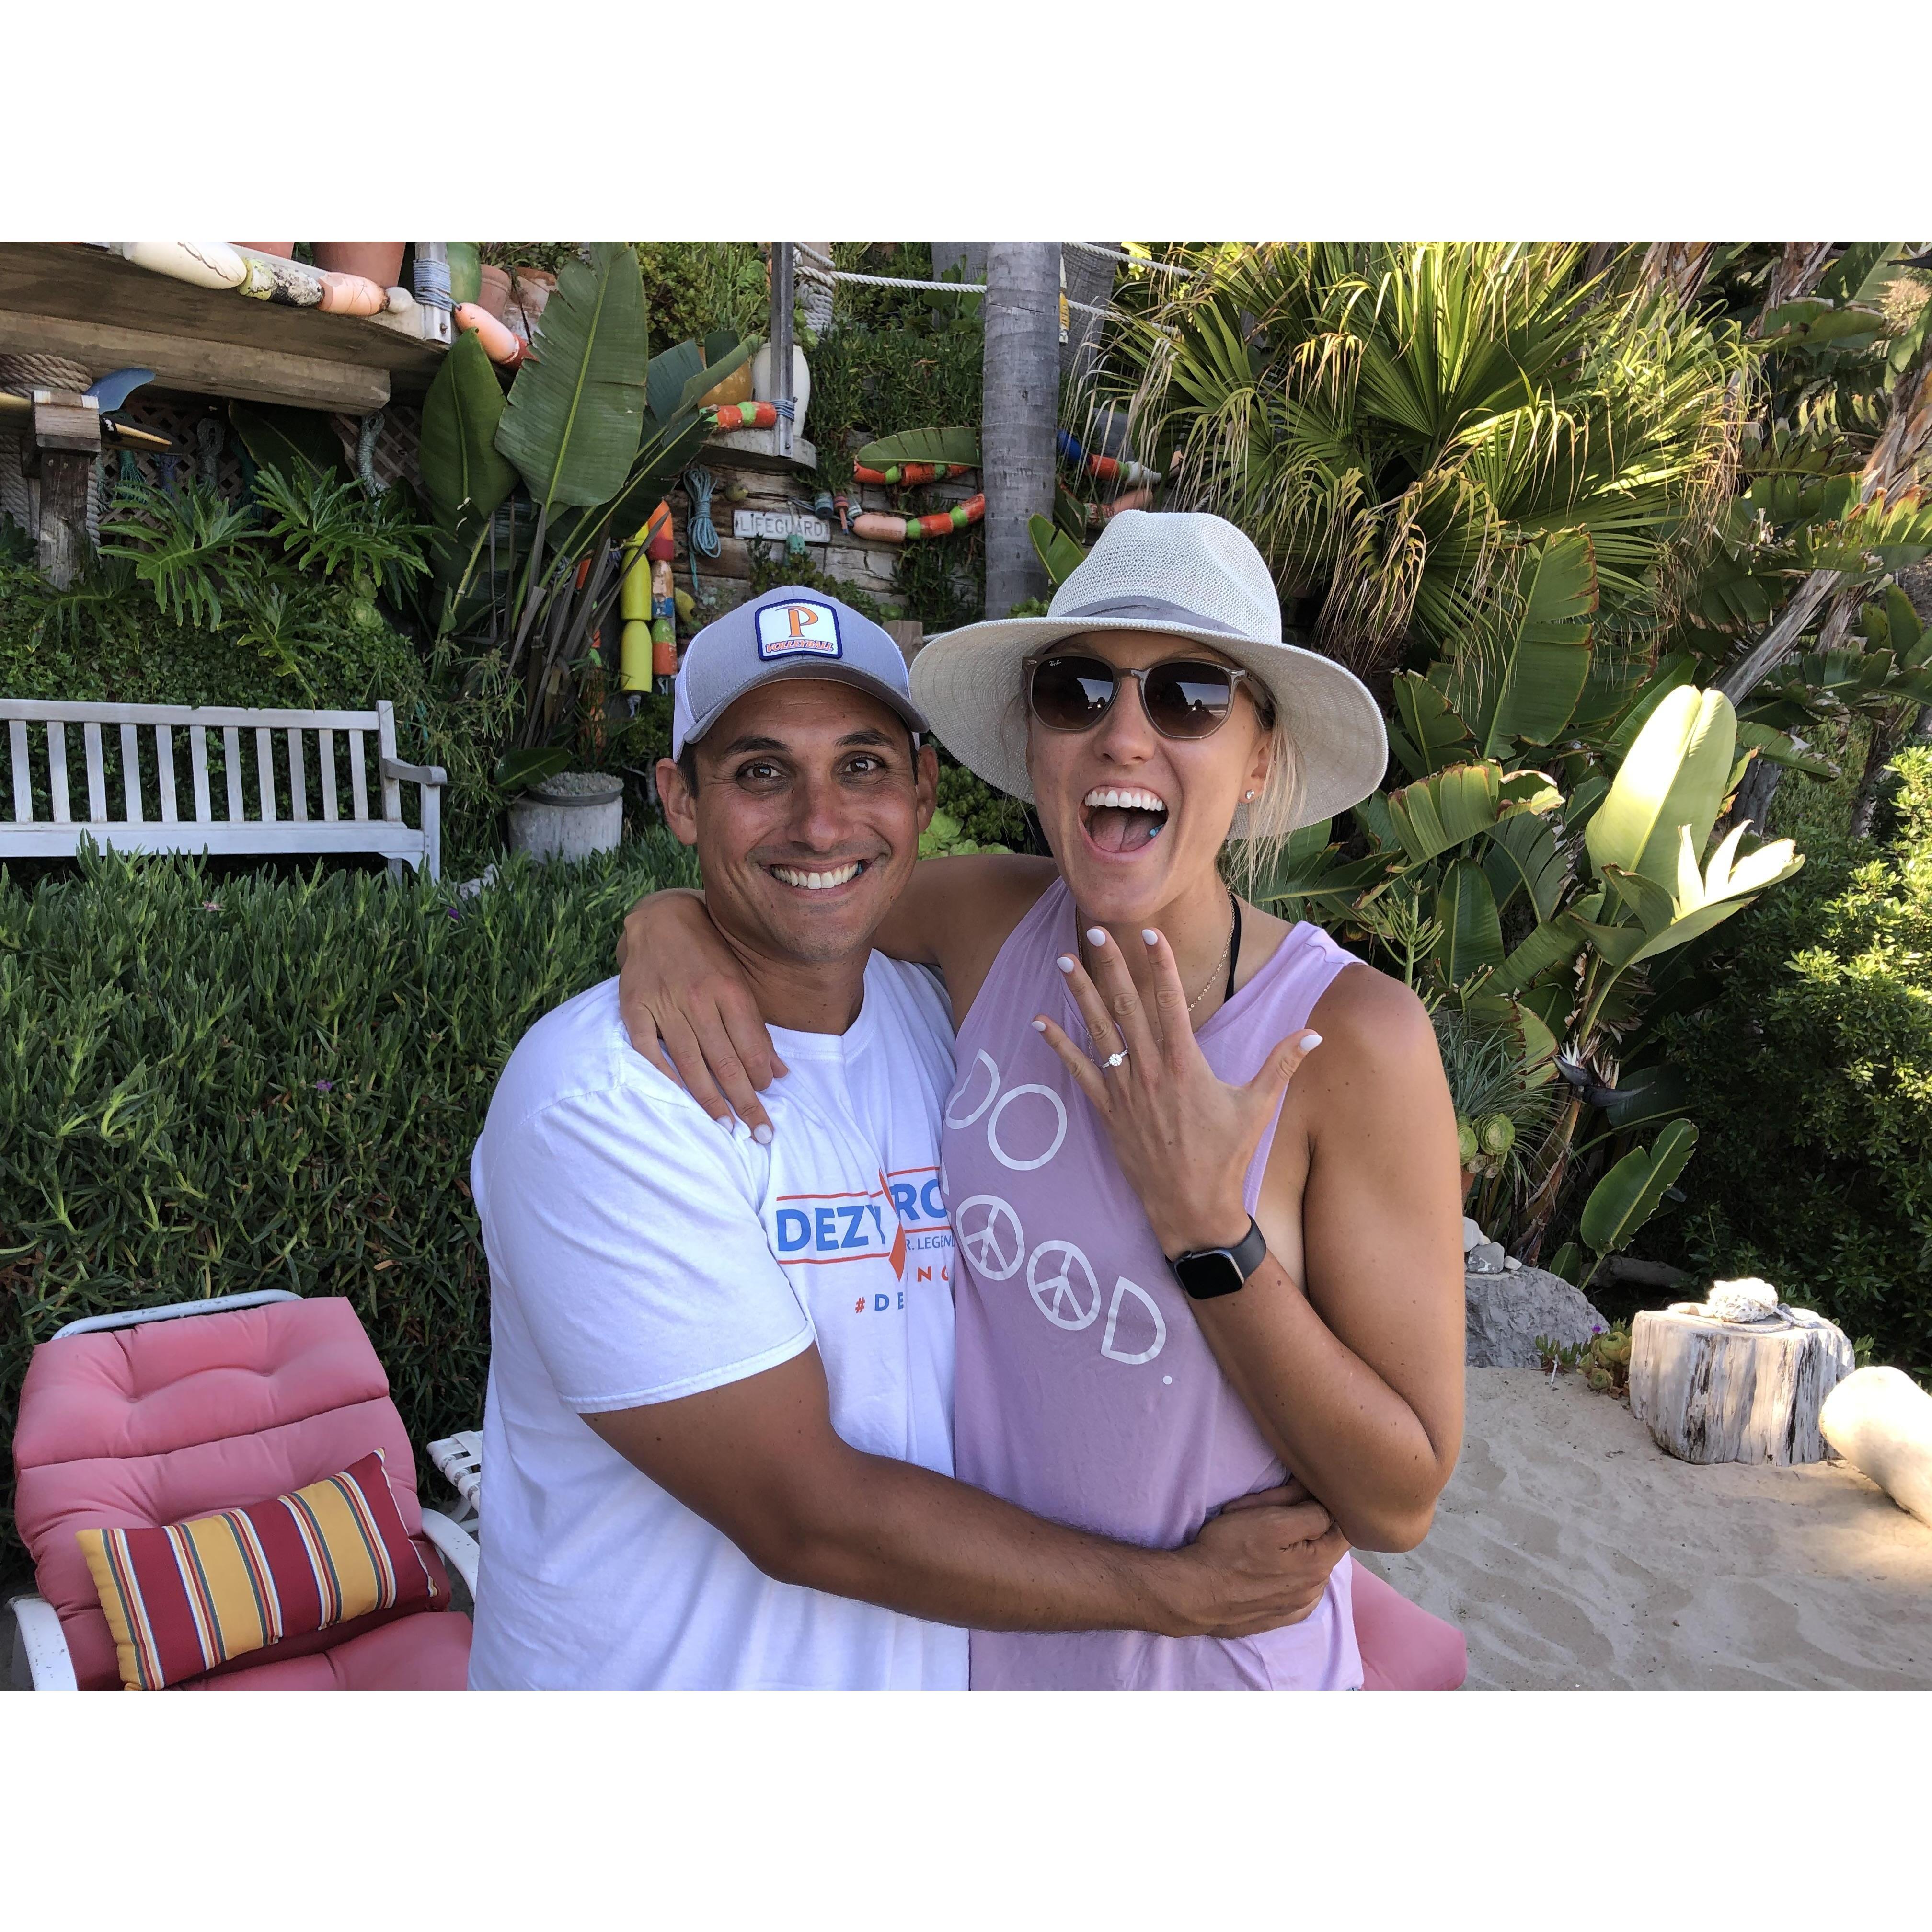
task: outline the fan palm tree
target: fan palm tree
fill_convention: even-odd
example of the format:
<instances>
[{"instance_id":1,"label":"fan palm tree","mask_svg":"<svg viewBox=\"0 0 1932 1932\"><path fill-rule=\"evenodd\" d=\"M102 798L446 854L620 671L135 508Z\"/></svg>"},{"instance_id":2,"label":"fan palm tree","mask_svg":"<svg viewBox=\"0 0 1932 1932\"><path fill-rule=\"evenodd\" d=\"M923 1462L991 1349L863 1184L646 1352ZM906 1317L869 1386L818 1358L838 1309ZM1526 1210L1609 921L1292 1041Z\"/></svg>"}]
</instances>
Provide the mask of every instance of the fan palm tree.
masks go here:
<instances>
[{"instance_id":1,"label":"fan palm tree","mask_svg":"<svg viewBox=\"0 0 1932 1932\"><path fill-rule=\"evenodd\" d=\"M1668 285L1616 290L1584 274L1582 244L1273 243L1189 249L1180 258L1208 272L1121 335L1113 384L1129 398L1142 452L1171 476L1170 506L1214 509L1240 524L1268 556L1292 618L1321 647L1368 678L1382 678L1410 654L1433 657L1481 624L1498 562L1522 545L1564 530L1587 530L1594 548L1606 628L1641 627L1658 613L1659 549L1672 526L1702 495L1721 489L1738 401L1732 380L1748 360L1734 327L1698 321Z\"/></svg>"}]
</instances>

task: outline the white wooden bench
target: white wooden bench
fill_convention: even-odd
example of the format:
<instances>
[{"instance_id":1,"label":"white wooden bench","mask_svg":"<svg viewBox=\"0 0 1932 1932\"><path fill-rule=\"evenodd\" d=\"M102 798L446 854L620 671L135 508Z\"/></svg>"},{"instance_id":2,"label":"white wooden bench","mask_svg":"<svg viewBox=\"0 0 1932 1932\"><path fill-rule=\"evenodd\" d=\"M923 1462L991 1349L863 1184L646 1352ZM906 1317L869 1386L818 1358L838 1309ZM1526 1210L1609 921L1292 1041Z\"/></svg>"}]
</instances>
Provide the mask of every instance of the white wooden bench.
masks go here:
<instances>
[{"instance_id":1,"label":"white wooden bench","mask_svg":"<svg viewBox=\"0 0 1932 1932\"><path fill-rule=\"evenodd\" d=\"M439 876L440 801L446 771L398 760L392 704L381 700L370 711L271 710L70 703L0 698L10 742L13 819L0 822L0 856L74 856L84 838L117 850L216 854L370 854ZM80 727L86 782L85 814L77 814L70 784L69 731ZM420 787L419 824L412 827L403 818L401 785L407 782ZM187 737L188 790L182 790L176 735ZM218 817L212 769L220 779L224 812ZM376 760L373 790L367 760L371 737ZM116 778L120 808L110 809L110 776ZM338 759L348 766L346 793Z\"/></svg>"}]
</instances>

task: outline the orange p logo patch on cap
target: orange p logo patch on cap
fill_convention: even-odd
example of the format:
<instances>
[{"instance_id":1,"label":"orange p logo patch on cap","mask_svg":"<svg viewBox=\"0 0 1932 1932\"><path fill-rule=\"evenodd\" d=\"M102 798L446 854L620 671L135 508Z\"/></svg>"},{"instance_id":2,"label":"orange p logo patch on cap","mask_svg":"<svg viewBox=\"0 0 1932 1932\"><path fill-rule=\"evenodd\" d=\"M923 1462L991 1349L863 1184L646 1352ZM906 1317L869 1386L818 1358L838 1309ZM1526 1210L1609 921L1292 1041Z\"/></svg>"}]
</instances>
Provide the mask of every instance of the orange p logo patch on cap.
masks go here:
<instances>
[{"instance_id":1,"label":"orange p logo patch on cap","mask_svg":"<svg viewBox=\"0 0 1932 1932\"><path fill-rule=\"evenodd\" d=\"M836 613L828 604L797 599L766 606L757 613L758 650L760 660L769 662L800 654L836 658L842 656Z\"/></svg>"}]
</instances>

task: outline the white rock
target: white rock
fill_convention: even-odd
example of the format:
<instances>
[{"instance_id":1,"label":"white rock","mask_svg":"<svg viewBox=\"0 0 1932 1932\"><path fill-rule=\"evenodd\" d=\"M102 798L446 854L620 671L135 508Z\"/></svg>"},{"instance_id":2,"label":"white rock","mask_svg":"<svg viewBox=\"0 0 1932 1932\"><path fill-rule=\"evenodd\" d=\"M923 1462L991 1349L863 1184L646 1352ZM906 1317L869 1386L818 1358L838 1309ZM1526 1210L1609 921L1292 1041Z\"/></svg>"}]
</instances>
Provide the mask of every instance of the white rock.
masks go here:
<instances>
[{"instance_id":1,"label":"white rock","mask_svg":"<svg viewBox=\"0 0 1932 1932\"><path fill-rule=\"evenodd\" d=\"M1834 1449L1876 1483L1899 1506L1932 1526L1932 1397L1900 1370L1890 1366L1858 1370L1838 1382L1825 1400L1819 1418L1820 1432Z\"/></svg>"},{"instance_id":2,"label":"white rock","mask_svg":"<svg viewBox=\"0 0 1932 1932\"><path fill-rule=\"evenodd\" d=\"M1486 1238L1478 1223L1472 1219L1465 1216L1463 1219L1464 1251L1466 1254L1472 1248L1484 1241Z\"/></svg>"},{"instance_id":3,"label":"white rock","mask_svg":"<svg viewBox=\"0 0 1932 1932\"><path fill-rule=\"evenodd\" d=\"M1504 1263L1504 1271L1512 1273L1520 1270L1524 1264L1515 1256L1506 1256Z\"/></svg>"},{"instance_id":4,"label":"white rock","mask_svg":"<svg viewBox=\"0 0 1932 1932\"><path fill-rule=\"evenodd\" d=\"M1504 1272L1505 1252L1499 1244L1484 1240L1466 1251L1465 1259L1466 1271L1486 1274L1494 1274Z\"/></svg>"}]
</instances>

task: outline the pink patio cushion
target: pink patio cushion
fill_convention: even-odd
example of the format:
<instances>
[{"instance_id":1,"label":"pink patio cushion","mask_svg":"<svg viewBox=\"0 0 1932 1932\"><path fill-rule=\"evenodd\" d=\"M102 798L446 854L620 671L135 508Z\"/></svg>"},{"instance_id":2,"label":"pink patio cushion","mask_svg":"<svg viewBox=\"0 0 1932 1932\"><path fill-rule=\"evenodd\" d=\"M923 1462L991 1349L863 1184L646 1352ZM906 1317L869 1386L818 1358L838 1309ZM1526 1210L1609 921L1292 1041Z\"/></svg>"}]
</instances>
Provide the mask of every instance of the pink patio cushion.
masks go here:
<instances>
[{"instance_id":1,"label":"pink patio cushion","mask_svg":"<svg viewBox=\"0 0 1932 1932\"><path fill-rule=\"evenodd\" d=\"M1467 1676L1467 1642L1462 1631L1413 1604L1363 1564L1357 1563L1351 1578L1355 1632L1364 1666L1365 1690L1454 1690L1461 1688Z\"/></svg>"},{"instance_id":2,"label":"pink patio cushion","mask_svg":"<svg viewBox=\"0 0 1932 1932\"><path fill-rule=\"evenodd\" d=\"M466 1688L472 1628L466 1616L424 1610L338 1642L325 1652L289 1657L286 1645L258 1654L226 1671L192 1679L181 1687L183 1690L461 1690Z\"/></svg>"},{"instance_id":3,"label":"pink patio cushion","mask_svg":"<svg viewBox=\"0 0 1932 1932\"><path fill-rule=\"evenodd\" d=\"M412 1452L378 1358L346 1300L316 1298L71 1336L38 1348L23 1381L14 1444L18 1527L35 1562L39 1587L59 1612L82 1688L118 1684L114 1646L75 1532L94 1526L161 1527L226 1508L261 1503L337 1473L379 1446L384 1450L397 1508L447 1602L446 1578L434 1552L422 1542ZM246 1660L248 1672L342 1644L403 1614L394 1610L278 1644Z\"/></svg>"}]
</instances>

